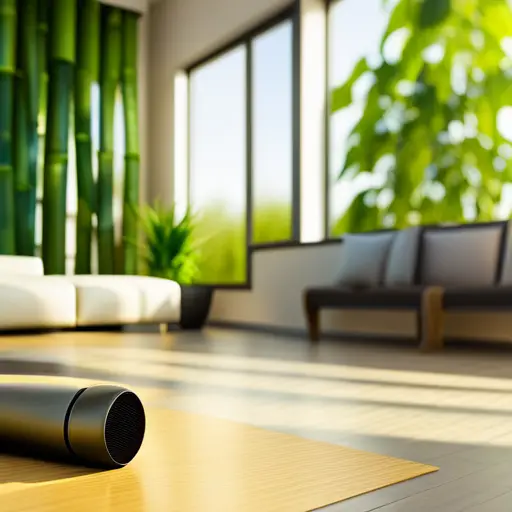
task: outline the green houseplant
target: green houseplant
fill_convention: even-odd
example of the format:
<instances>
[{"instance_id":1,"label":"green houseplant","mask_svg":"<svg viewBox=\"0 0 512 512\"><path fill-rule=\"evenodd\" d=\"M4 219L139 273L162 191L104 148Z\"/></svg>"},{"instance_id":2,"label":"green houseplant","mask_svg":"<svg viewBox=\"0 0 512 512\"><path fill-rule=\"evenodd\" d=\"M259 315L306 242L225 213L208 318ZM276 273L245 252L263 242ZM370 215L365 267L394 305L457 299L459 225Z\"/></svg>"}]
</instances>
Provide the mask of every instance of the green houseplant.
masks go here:
<instances>
[{"instance_id":1,"label":"green houseplant","mask_svg":"<svg viewBox=\"0 0 512 512\"><path fill-rule=\"evenodd\" d=\"M188 209L180 219L176 213L176 206L164 207L160 202L156 202L152 205L147 205L137 211L145 241L143 245L137 244L141 251L142 258L147 274L151 276L173 280L181 286L181 313L180 326L185 329L201 329L208 318L213 292L211 287L198 285L199 271L198 263L200 255L198 246L194 239L195 229L195 218Z\"/></svg>"},{"instance_id":2,"label":"green houseplant","mask_svg":"<svg viewBox=\"0 0 512 512\"><path fill-rule=\"evenodd\" d=\"M366 95L363 114L350 133L348 150L339 174L339 181L348 182L365 173L383 176L379 185L365 188L353 200L350 206L334 224L332 234L370 230L381 227L401 228L414 223L426 224L444 222L488 221L500 218L499 205L502 199L502 190L512 177L512 139L500 127L500 117L506 116L511 94L510 55L507 44L512 24L512 11L508 0L400 0L394 3L380 46L380 62L376 66L363 57L355 66L349 79L331 92L331 112L335 113L349 107L353 101L353 93L360 80L371 79L371 86ZM391 57L385 49L395 48L397 55ZM400 44L392 41L397 35L404 36Z\"/></svg>"}]
</instances>

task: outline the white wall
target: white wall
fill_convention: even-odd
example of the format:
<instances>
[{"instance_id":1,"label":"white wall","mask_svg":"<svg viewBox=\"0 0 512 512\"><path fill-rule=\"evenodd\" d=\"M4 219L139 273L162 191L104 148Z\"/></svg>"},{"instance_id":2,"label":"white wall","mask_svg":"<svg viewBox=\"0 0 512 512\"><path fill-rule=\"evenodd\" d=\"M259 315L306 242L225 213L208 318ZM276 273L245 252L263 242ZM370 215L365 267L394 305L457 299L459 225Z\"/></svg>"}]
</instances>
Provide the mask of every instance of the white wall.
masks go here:
<instances>
[{"instance_id":1,"label":"white wall","mask_svg":"<svg viewBox=\"0 0 512 512\"><path fill-rule=\"evenodd\" d=\"M216 290L211 315L212 321L293 329L304 329L305 325L302 304L302 292L305 287L332 283L335 279L339 268L343 250L342 245L319 245L295 248L267 249L255 252L253 256L252 290ZM368 311L327 311L322 314L322 326L325 331L336 332L407 336L415 336L415 317L413 313L390 311L369 312ZM446 322L446 336L454 338L483 340L492 339L512 342L512 314L499 313L495 314L466 314L458 313L449 315Z\"/></svg>"},{"instance_id":2,"label":"white wall","mask_svg":"<svg viewBox=\"0 0 512 512\"><path fill-rule=\"evenodd\" d=\"M150 17L149 40L150 91L149 100L150 123L149 130L149 172L147 186L150 199L159 198L164 201L171 201L173 197L174 135L173 103L174 99L174 77L176 73L196 60L220 47L290 4L288 0L157 0L149 6Z\"/></svg>"}]
</instances>

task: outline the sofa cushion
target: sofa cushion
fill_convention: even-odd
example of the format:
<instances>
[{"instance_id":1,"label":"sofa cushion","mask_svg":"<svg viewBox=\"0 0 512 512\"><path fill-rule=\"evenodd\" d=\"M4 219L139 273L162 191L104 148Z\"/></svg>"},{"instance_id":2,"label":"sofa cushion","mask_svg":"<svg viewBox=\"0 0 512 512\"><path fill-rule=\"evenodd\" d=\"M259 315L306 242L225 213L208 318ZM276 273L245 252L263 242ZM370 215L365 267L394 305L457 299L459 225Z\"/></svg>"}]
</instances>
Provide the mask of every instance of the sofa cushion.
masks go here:
<instances>
[{"instance_id":1,"label":"sofa cushion","mask_svg":"<svg viewBox=\"0 0 512 512\"><path fill-rule=\"evenodd\" d=\"M144 276L104 275L78 275L63 277L75 286L77 300L77 325L81 326L100 325L118 325L138 323L178 323L180 315L181 288L176 282L165 279Z\"/></svg>"},{"instance_id":2,"label":"sofa cushion","mask_svg":"<svg viewBox=\"0 0 512 512\"><path fill-rule=\"evenodd\" d=\"M373 287L381 285L383 280L388 255L395 232L380 232L376 233L354 234L345 235L342 247L342 263L338 280L338 283L343 286L354 287Z\"/></svg>"},{"instance_id":3,"label":"sofa cushion","mask_svg":"<svg viewBox=\"0 0 512 512\"><path fill-rule=\"evenodd\" d=\"M42 259L37 257L29 256L22 256L0 255L0 275L5 275L12 276L16 275L23 276L44 276L44 269Z\"/></svg>"},{"instance_id":4,"label":"sofa cushion","mask_svg":"<svg viewBox=\"0 0 512 512\"><path fill-rule=\"evenodd\" d=\"M0 311L0 325L2 329L41 329L68 328L76 326L76 293L74 285L59 276L22 276L14 274L10 276L0 274L0 295L3 299Z\"/></svg>"},{"instance_id":5,"label":"sofa cushion","mask_svg":"<svg viewBox=\"0 0 512 512\"><path fill-rule=\"evenodd\" d=\"M418 261L420 241L422 230L420 226L415 226L400 231L395 234L389 253L384 279L384 284L386 287L399 286L410 286L415 284L418 265Z\"/></svg>"},{"instance_id":6,"label":"sofa cushion","mask_svg":"<svg viewBox=\"0 0 512 512\"><path fill-rule=\"evenodd\" d=\"M496 223L478 224L454 227L436 228L429 228L425 230L421 245L421 280L423 285L432 285L466 287L488 286L496 284L497 280L505 223Z\"/></svg>"}]
</instances>

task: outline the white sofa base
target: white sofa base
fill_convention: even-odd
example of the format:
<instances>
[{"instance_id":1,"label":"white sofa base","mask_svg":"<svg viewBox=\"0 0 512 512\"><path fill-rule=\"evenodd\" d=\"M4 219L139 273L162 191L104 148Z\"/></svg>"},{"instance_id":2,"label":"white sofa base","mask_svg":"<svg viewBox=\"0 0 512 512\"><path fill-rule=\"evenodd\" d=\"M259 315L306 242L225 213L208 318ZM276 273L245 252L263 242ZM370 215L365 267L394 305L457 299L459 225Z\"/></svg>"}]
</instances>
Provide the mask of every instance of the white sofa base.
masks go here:
<instances>
[{"instance_id":1,"label":"white sofa base","mask_svg":"<svg viewBox=\"0 0 512 512\"><path fill-rule=\"evenodd\" d=\"M4 330L54 328L67 328L76 326L76 290L72 283L57 277L46 276L42 277L0 276L0 328Z\"/></svg>"},{"instance_id":2,"label":"white sofa base","mask_svg":"<svg viewBox=\"0 0 512 512\"><path fill-rule=\"evenodd\" d=\"M181 288L177 283L168 280L141 276L111 276L96 275L92 276L74 276L66 278L76 287L77 305L76 326L91 326L148 323L178 323L180 318Z\"/></svg>"},{"instance_id":3,"label":"white sofa base","mask_svg":"<svg viewBox=\"0 0 512 512\"><path fill-rule=\"evenodd\" d=\"M0 256L0 330L46 329L156 323L176 323L180 322L181 306L181 287L175 282L164 279L142 276L129 276L117 275L43 276L43 264L39 258L8 256Z\"/></svg>"}]
</instances>

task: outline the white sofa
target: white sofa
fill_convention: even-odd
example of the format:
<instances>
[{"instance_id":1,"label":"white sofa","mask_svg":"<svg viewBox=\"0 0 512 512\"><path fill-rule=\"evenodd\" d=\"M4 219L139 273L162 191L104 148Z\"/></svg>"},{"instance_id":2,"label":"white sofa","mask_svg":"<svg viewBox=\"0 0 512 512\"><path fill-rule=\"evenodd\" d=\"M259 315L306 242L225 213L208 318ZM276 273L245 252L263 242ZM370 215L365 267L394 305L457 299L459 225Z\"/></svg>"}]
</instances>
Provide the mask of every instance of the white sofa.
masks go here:
<instances>
[{"instance_id":1,"label":"white sofa","mask_svg":"<svg viewBox=\"0 0 512 512\"><path fill-rule=\"evenodd\" d=\"M0 295L2 302L0 309L0 330L63 328L150 323L178 323L180 319L181 299L181 288L177 283L169 280L142 276L111 276L97 275L63 276L45 276L41 258L18 256L0 256Z\"/></svg>"}]
</instances>

